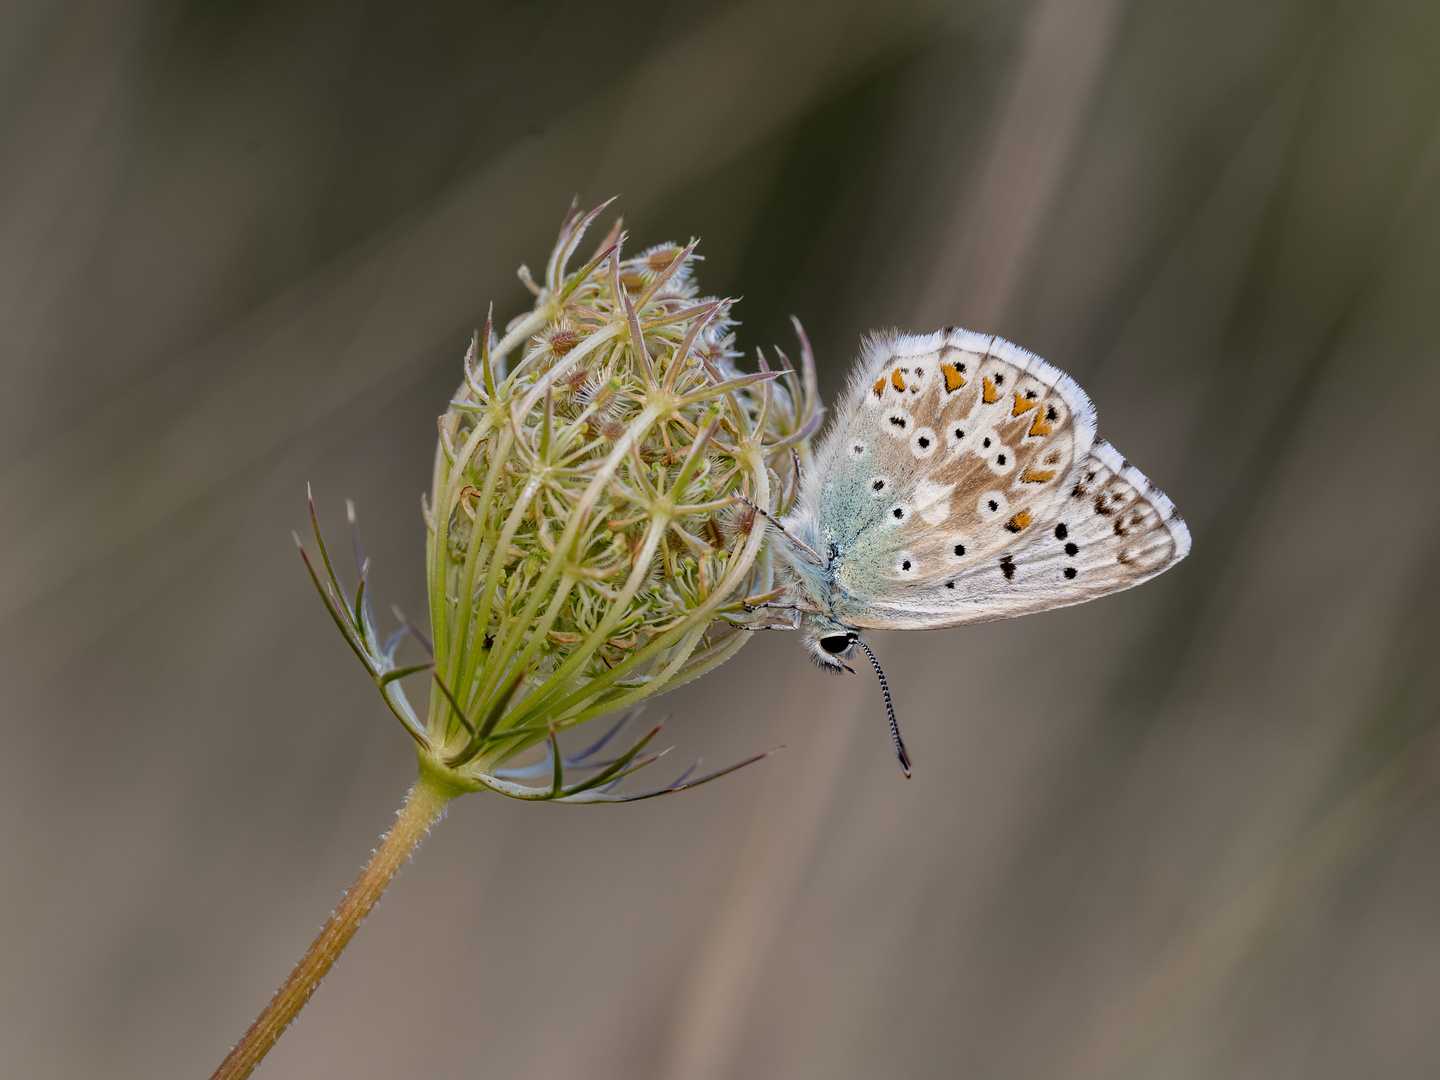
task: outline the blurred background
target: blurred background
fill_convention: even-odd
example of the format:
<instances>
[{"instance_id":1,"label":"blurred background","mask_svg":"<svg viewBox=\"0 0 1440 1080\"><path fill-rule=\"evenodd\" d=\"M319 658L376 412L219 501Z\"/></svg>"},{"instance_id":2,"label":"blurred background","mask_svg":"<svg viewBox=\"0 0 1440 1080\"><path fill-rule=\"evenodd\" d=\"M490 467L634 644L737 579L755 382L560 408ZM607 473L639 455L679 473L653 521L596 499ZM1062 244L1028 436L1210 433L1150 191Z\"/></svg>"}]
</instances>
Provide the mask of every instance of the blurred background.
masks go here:
<instances>
[{"instance_id":1,"label":"blurred background","mask_svg":"<svg viewBox=\"0 0 1440 1080\"><path fill-rule=\"evenodd\" d=\"M355 499L383 604L423 611L421 491L464 347L493 299L501 322L529 305L515 267L543 265L566 206L619 194L634 245L700 236L705 289L741 296L742 345L793 345L792 312L812 335L832 397L868 328L958 325L1005 334L1073 374L1099 406L1100 430L1176 501L1195 534L1191 558L1144 588L1073 609L951 632L876 635L917 770L908 784L895 766L875 682L823 676L779 633L657 705L678 751L719 765L780 743L785 753L691 794L623 807L563 807L463 798L397 882L260 1074L268 1078L475 1076L631 1078L1412 1078L1440 1073L1440 8L1426 0L827 0L520 2L21 0L0 8L0 1072L17 1077L205 1077L281 981L387 827L414 772L413 751L328 620L293 550L308 481L336 538Z\"/></svg>"}]
</instances>

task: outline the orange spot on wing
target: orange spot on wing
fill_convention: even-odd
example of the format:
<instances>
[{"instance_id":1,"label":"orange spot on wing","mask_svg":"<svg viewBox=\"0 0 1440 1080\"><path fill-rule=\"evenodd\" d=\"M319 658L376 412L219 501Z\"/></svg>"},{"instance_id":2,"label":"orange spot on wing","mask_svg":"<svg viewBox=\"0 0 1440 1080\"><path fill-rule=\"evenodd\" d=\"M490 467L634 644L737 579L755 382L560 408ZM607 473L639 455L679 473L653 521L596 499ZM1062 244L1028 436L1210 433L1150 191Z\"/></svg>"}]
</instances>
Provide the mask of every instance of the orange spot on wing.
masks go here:
<instances>
[{"instance_id":1,"label":"orange spot on wing","mask_svg":"<svg viewBox=\"0 0 1440 1080\"><path fill-rule=\"evenodd\" d=\"M900 370L897 368L892 371L891 381L897 390L902 392L906 389L906 385Z\"/></svg>"},{"instance_id":2,"label":"orange spot on wing","mask_svg":"<svg viewBox=\"0 0 1440 1080\"><path fill-rule=\"evenodd\" d=\"M994 382L990 376L983 377L983 401L987 404L995 403L998 399L998 394Z\"/></svg>"},{"instance_id":3,"label":"orange spot on wing","mask_svg":"<svg viewBox=\"0 0 1440 1080\"><path fill-rule=\"evenodd\" d=\"M873 391L876 397L878 398L882 397L886 380L882 377L874 384Z\"/></svg>"},{"instance_id":4,"label":"orange spot on wing","mask_svg":"<svg viewBox=\"0 0 1440 1080\"><path fill-rule=\"evenodd\" d=\"M1038 399L1028 400L1018 393L1014 394L1014 406L1012 412L1012 417L1017 417L1028 411L1037 407L1039 403Z\"/></svg>"},{"instance_id":5,"label":"orange spot on wing","mask_svg":"<svg viewBox=\"0 0 1440 1080\"><path fill-rule=\"evenodd\" d=\"M959 371L957 365L946 363L941 365L945 381L945 388L948 392L952 392L964 386L966 381Z\"/></svg>"},{"instance_id":6,"label":"orange spot on wing","mask_svg":"<svg viewBox=\"0 0 1440 1080\"><path fill-rule=\"evenodd\" d=\"M1037 470L1032 467L1028 466L1020 476L1020 483L1042 483L1050 481L1056 474L1055 470Z\"/></svg>"},{"instance_id":7,"label":"orange spot on wing","mask_svg":"<svg viewBox=\"0 0 1440 1080\"><path fill-rule=\"evenodd\" d=\"M1041 436L1050 434L1053 430L1053 422L1047 419L1043 412L1038 412L1027 434L1031 436Z\"/></svg>"},{"instance_id":8,"label":"orange spot on wing","mask_svg":"<svg viewBox=\"0 0 1440 1080\"><path fill-rule=\"evenodd\" d=\"M1006 523L1005 529L1013 533L1018 533L1028 526L1033 521L1033 514L1027 509L1016 514Z\"/></svg>"}]
</instances>

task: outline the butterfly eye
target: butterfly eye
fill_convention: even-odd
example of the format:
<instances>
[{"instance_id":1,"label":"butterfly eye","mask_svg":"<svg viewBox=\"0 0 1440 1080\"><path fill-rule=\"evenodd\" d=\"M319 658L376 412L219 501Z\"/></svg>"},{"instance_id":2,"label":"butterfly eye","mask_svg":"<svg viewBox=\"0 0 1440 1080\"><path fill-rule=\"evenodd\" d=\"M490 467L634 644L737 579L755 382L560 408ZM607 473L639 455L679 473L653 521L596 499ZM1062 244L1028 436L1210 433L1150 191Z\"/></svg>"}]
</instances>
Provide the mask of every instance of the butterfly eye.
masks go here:
<instances>
[{"instance_id":1,"label":"butterfly eye","mask_svg":"<svg viewBox=\"0 0 1440 1080\"><path fill-rule=\"evenodd\" d=\"M843 652L852 644L848 635L831 635L819 639L819 645L826 652L833 655Z\"/></svg>"}]
</instances>

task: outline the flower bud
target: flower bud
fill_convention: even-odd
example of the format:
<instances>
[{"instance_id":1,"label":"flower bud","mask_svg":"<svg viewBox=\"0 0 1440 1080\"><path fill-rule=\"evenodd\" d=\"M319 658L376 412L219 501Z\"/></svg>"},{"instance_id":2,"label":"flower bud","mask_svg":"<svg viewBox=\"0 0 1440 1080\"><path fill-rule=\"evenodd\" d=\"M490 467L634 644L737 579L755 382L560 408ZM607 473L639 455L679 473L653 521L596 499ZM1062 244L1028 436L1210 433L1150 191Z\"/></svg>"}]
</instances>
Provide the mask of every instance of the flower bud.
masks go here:
<instances>
[{"instance_id":1,"label":"flower bud","mask_svg":"<svg viewBox=\"0 0 1440 1080\"><path fill-rule=\"evenodd\" d=\"M626 259L620 222L579 270L567 269L585 232L605 206L582 215L572 205L540 283L519 272L536 296L533 310L513 320L497 341L489 321L464 358L464 379L440 422L432 491L424 504L433 682L429 713L419 722L398 686L399 678L418 669L395 667L395 642L379 645L361 590L352 607L332 579L327 602L419 750L423 765L463 790L489 789L524 798L606 802L662 793L703 781L684 778L656 791L621 794L613 786L654 758L641 756L654 731L609 760L596 760L602 746L567 760L560 750L558 733L693 679L731 657L750 634L732 622L776 592L766 530L751 504L778 516L788 509L820 418L812 356L802 331L800 373L781 355L782 367L744 375L735 366L730 300L699 296L693 274L696 244L664 244ZM549 752L535 765L507 769L506 763L543 742ZM544 773L550 782L535 788L517 781Z\"/></svg>"}]
</instances>

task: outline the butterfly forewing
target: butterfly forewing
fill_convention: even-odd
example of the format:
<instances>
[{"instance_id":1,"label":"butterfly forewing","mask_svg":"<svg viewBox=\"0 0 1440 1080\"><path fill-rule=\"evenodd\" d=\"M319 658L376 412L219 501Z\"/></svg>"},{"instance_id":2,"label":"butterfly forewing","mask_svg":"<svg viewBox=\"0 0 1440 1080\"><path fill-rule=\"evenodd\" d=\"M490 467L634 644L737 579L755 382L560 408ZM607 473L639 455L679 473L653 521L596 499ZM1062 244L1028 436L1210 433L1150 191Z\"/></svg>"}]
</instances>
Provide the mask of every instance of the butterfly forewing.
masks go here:
<instances>
[{"instance_id":1,"label":"butterfly forewing","mask_svg":"<svg viewBox=\"0 0 1440 1080\"><path fill-rule=\"evenodd\" d=\"M828 605L841 621L859 627L933 627L994 619L1074 603L1128 587L1164 569L1188 552L1189 537L1169 501L1105 443L1096 443L1094 407L1073 380L1037 357L1001 339L951 329L927 336L891 334L872 337L832 430L815 459L819 482L803 490L801 511L833 562L834 586Z\"/></svg>"},{"instance_id":2,"label":"butterfly forewing","mask_svg":"<svg viewBox=\"0 0 1440 1080\"><path fill-rule=\"evenodd\" d=\"M953 330L926 336L889 335L872 339L834 428L816 462L822 477L814 510L823 542L835 544L837 584L857 602L923 583L941 581L989 563L1046 517L1063 496L1077 460L1086 456L1094 438L1094 410L1081 390L1063 373L1001 339Z\"/></svg>"}]
</instances>

